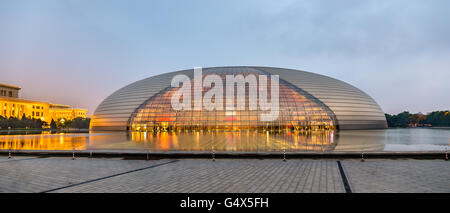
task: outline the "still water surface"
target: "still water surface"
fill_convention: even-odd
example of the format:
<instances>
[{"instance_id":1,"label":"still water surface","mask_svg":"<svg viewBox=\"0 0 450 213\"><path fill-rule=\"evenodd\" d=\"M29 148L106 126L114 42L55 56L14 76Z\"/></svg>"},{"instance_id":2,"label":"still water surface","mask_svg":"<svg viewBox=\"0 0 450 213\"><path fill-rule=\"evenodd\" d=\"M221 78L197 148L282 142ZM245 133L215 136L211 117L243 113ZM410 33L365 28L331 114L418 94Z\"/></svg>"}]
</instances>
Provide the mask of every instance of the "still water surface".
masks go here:
<instances>
[{"instance_id":1,"label":"still water surface","mask_svg":"<svg viewBox=\"0 0 450 213\"><path fill-rule=\"evenodd\" d=\"M109 132L105 133L96 132L86 133L47 133L23 135L0 135L0 149L23 150L138 150L161 151L212 151L210 150L233 152L278 152L284 149L288 152L334 152L362 151L366 152L377 151L443 151L450 148L450 129L420 128L400 128L398 129L374 130L334 131L281 134L270 134L251 132L177 133L113 133Z\"/></svg>"}]
</instances>

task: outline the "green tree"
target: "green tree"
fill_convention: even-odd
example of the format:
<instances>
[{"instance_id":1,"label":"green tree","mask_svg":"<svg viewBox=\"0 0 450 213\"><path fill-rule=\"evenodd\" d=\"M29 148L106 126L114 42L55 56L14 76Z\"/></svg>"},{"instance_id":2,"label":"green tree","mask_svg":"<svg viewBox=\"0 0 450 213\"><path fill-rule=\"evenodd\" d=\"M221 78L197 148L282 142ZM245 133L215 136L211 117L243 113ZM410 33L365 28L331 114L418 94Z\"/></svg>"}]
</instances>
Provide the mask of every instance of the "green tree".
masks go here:
<instances>
[{"instance_id":1,"label":"green tree","mask_svg":"<svg viewBox=\"0 0 450 213\"><path fill-rule=\"evenodd\" d=\"M388 127L393 127L394 125L394 119L393 115L392 115L385 113L385 117L388 125Z\"/></svg>"},{"instance_id":2,"label":"green tree","mask_svg":"<svg viewBox=\"0 0 450 213\"><path fill-rule=\"evenodd\" d=\"M426 115L420 114L422 113L411 114L407 111L400 113L396 115L385 114L386 119L389 127L407 127L411 124L412 125L423 125L430 126L450 126L450 111L434 111Z\"/></svg>"},{"instance_id":3,"label":"green tree","mask_svg":"<svg viewBox=\"0 0 450 213\"><path fill-rule=\"evenodd\" d=\"M450 126L450 112L448 111L434 111L427 115L427 116L425 120L424 121L425 124L429 124L433 126Z\"/></svg>"},{"instance_id":4,"label":"green tree","mask_svg":"<svg viewBox=\"0 0 450 213\"><path fill-rule=\"evenodd\" d=\"M395 125L399 127L408 127L410 123L410 116L411 114L409 112L405 111L401 113L399 113L396 117L396 121Z\"/></svg>"},{"instance_id":5,"label":"green tree","mask_svg":"<svg viewBox=\"0 0 450 213\"><path fill-rule=\"evenodd\" d=\"M55 121L52 119L50 124L50 128L53 129L57 129L57 125Z\"/></svg>"},{"instance_id":6,"label":"green tree","mask_svg":"<svg viewBox=\"0 0 450 213\"><path fill-rule=\"evenodd\" d=\"M71 125L72 128L83 129L87 129L89 128L90 120L91 119L87 118L78 117L74 119L73 118Z\"/></svg>"},{"instance_id":7,"label":"green tree","mask_svg":"<svg viewBox=\"0 0 450 213\"><path fill-rule=\"evenodd\" d=\"M8 127L8 119L4 118L6 117L0 116L0 129L7 129Z\"/></svg>"}]
</instances>

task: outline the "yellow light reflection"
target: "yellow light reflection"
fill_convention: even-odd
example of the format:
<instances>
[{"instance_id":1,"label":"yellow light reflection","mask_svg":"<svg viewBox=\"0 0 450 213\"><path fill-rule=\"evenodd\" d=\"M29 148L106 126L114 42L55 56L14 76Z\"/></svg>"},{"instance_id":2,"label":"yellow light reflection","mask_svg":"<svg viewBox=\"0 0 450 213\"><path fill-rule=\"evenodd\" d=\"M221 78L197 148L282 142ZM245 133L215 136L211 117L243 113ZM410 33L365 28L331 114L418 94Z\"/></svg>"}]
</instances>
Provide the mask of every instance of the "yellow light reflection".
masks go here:
<instances>
[{"instance_id":1,"label":"yellow light reflection","mask_svg":"<svg viewBox=\"0 0 450 213\"><path fill-rule=\"evenodd\" d=\"M278 152L284 149L289 152L292 151L332 151L336 146L334 131L326 130L307 131L305 130L301 132L261 132L255 131L237 132L233 131L173 132L132 132L127 135L126 133L92 134L52 134L30 135L4 135L0 136L0 149L27 150L85 150L89 148L110 150L108 149L119 149L123 150L132 149L136 149L156 151L210 151L213 149L217 151L242 152Z\"/></svg>"}]
</instances>

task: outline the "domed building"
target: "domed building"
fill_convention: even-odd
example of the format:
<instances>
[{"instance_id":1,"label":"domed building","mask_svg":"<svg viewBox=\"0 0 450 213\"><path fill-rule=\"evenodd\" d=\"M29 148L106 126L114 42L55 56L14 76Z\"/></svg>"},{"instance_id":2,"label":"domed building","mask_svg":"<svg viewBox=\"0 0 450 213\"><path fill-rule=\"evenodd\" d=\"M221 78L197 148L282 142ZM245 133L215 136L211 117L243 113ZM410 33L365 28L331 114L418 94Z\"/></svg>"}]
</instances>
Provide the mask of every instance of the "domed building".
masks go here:
<instances>
[{"instance_id":1,"label":"domed building","mask_svg":"<svg viewBox=\"0 0 450 213\"><path fill-rule=\"evenodd\" d=\"M222 88L215 91L223 91L223 95L214 96L214 103L221 105L213 109L206 109L202 101L197 99L204 97L213 87L218 86L217 82L206 86L202 82L198 96L195 91L195 83L194 69L173 72L150 77L130 84L118 90L102 101L93 114L90 129L94 131L147 131L222 130L226 131L257 130L267 131L278 130L302 131L307 130L319 130L376 129L387 128L385 116L379 105L368 95L352 85L330 77L303 71L281 68L240 66L238 67L221 67L203 68L201 80L206 79L210 75L214 75L223 80ZM260 120L261 116L268 111L259 107L252 110L251 106L261 105L261 98L265 94L268 100L274 100L273 91L277 92L278 96L275 120ZM188 108L174 109L173 104L174 96L185 83L192 85L188 92L191 98L182 101ZM233 96L227 96L226 81L230 75L243 77L247 80L253 80L243 84L241 88L233 83ZM172 81L174 77L182 75L190 81L174 86ZM229 97L233 97L235 106L229 109ZM251 82L259 85L258 90L251 90ZM246 78L250 76L266 76L266 78ZM243 88L244 96L235 95ZM248 95L257 92L256 100ZM276 85L273 76L278 76ZM200 102L200 108L193 107ZM241 107L234 107L241 102Z\"/></svg>"}]
</instances>

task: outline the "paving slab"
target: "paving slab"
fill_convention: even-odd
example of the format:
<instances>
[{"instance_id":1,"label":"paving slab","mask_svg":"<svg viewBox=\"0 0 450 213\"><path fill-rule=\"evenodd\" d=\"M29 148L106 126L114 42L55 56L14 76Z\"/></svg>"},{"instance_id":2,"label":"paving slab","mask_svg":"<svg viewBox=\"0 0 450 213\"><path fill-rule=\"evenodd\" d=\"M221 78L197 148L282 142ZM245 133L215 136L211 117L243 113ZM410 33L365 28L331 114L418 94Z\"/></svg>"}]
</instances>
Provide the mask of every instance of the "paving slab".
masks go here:
<instances>
[{"instance_id":1,"label":"paving slab","mask_svg":"<svg viewBox=\"0 0 450 213\"><path fill-rule=\"evenodd\" d=\"M443 160L415 160L411 159L397 160L380 159L370 160L363 162L356 160L346 160L342 161L348 178L352 187L352 191L366 193L378 192L382 193L389 192L416 193L439 192L450 193L450 162Z\"/></svg>"},{"instance_id":2,"label":"paving slab","mask_svg":"<svg viewBox=\"0 0 450 213\"><path fill-rule=\"evenodd\" d=\"M75 161L70 158L33 158L25 160L22 158L16 158L6 160L2 157L0 160L0 192L41 192L90 180L100 178L141 168L160 162L160 161L125 160L113 159L99 159L77 158Z\"/></svg>"},{"instance_id":3,"label":"paving slab","mask_svg":"<svg viewBox=\"0 0 450 213\"><path fill-rule=\"evenodd\" d=\"M120 158L87 158L53 157L44 158L32 157L14 157L10 160L5 156L0 156L0 192L161 192L165 193L176 192L190 193L201 192L239 193L244 192L261 193L284 192L301 193L305 192L334 193L345 193L342 177L337 165L339 160L353 192L450 192L450 162L442 160L386 159L368 159L364 162L353 159L289 159L285 162L280 159L217 159L213 161L209 159L194 159L128 160Z\"/></svg>"},{"instance_id":4,"label":"paving slab","mask_svg":"<svg viewBox=\"0 0 450 213\"><path fill-rule=\"evenodd\" d=\"M170 164L156 168L135 172L118 177L114 177L91 183L63 189L55 192L183 192L187 193L206 192L234 192L238 193L251 192L344 192L339 178L335 160L290 160L286 162L278 160L236 159L223 159L214 161L202 159L183 159L176 163ZM308 182L299 181L307 179L317 180L315 185L307 186ZM322 185L319 179L314 179L318 176L324 176ZM327 177L326 172L335 174ZM337 184L326 184L327 182L335 183Z\"/></svg>"}]
</instances>

